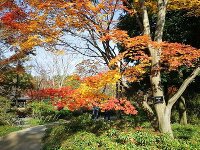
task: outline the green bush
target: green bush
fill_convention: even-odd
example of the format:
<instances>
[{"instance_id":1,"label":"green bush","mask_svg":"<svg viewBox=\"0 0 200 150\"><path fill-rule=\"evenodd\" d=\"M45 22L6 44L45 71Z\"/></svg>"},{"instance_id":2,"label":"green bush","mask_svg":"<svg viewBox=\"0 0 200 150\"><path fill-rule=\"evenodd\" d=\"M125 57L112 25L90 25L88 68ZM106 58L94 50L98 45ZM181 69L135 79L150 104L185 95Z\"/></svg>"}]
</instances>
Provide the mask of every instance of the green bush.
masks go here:
<instances>
[{"instance_id":1,"label":"green bush","mask_svg":"<svg viewBox=\"0 0 200 150\"><path fill-rule=\"evenodd\" d=\"M168 150L176 150L177 148L177 150L181 147L179 147L180 145L179 141L175 139L173 139L168 135L164 135L166 134L159 136L156 138L156 144L159 149Z\"/></svg>"},{"instance_id":2,"label":"green bush","mask_svg":"<svg viewBox=\"0 0 200 150\"><path fill-rule=\"evenodd\" d=\"M40 124L47 123L45 122L50 122L58 120L60 118L68 117L70 115L70 111L65 109L59 111L54 108L52 104L48 102L41 101L39 102L32 102L29 107L30 107L32 111L32 115L35 119L36 118L40 120Z\"/></svg>"},{"instance_id":3,"label":"green bush","mask_svg":"<svg viewBox=\"0 0 200 150\"><path fill-rule=\"evenodd\" d=\"M45 116L45 117L49 115L54 114L54 109L52 105L46 102L33 102L31 103L32 113L34 117L42 118L40 117L44 116Z\"/></svg>"},{"instance_id":4,"label":"green bush","mask_svg":"<svg viewBox=\"0 0 200 150\"><path fill-rule=\"evenodd\" d=\"M121 144L111 140L109 137L105 136L97 136L93 133L85 132L86 131L81 131L79 132L78 132L74 135L69 136L69 138L66 138L68 139L64 141L61 147L61 149L66 150L92 150L101 149L118 150L127 149L126 146L125 146Z\"/></svg>"},{"instance_id":5,"label":"green bush","mask_svg":"<svg viewBox=\"0 0 200 150\"><path fill-rule=\"evenodd\" d=\"M91 132L96 134L100 134L104 131L110 128L110 123L108 123L103 120L97 120L95 121L91 119L91 114L86 113L82 115L77 117L72 117L69 124L67 124L66 129L68 132L72 133L80 131L86 131Z\"/></svg>"},{"instance_id":6,"label":"green bush","mask_svg":"<svg viewBox=\"0 0 200 150\"><path fill-rule=\"evenodd\" d=\"M120 130L111 129L107 131L107 136L112 139L116 142L124 145L125 147L123 148L128 149L136 148L139 149L156 149L155 145L156 141L156 135L146 131L147 132L141 131L136 131L132 129L131 128L128 132L126 131L124 132Z\"/></svg>"},{"instance_id":7,"label":"green bush","mask_svg":"<svg viewBox=\"0 0 200 150\"><path fill-rule=\"evenodd\" d=\"M14 121L13 123L13 118L17 117L16 116L15 114L11 109L11 101L4 97L0 96L0 125L13 125Z\"/></svg>"},{"instance_id":8,"label":"green bush","mask_svg":"<svg viewBox=\"0 0 200 150\"><path fill-rule=\"evenodd\" d=\"M43 148L45 150L55 150L60 148L61 144L66 137L68 137L67 133L66 135L66 130L64 125L59 125L55 126L52 128L47 129L44 137L43 138L44 145Z\"/></svg>"},{"instance_id":9,"label":"green bush","mask_svg":"<svg viewBox=\"0 0 200 150\"><path fill-rule=\"evenodd\" d=\"M188 102L187 100L186 102L188 121L190 124L194 124L199 125L200 123L200 110L199 112L200 104L200 94L197 94L188 98Z\"/></svg>"},{"instance_id":10,"label":"green bush","mask_svg":"<svg viewBox=\"0 0 200 150\"><path fill-rule=\"evenodd\" d=\"M187 150L200 149L200 127L192 125L186 126L175 124L173 127L175 139L172 138L168 135L163 135L154 131L148 127L149 128L141 128L137 130L134 129L131 122L124 122L124 120L120 121L114 121L92 120L90 114L85 114L78 117L74 117L67 123L60 125L55 126L47 130L46 135L44 139L44 150L56 149L63 150L68 150L72 149L77 150L81 149L86 150L100 149L127 150L137 149L138 150L161 150L159 149L168 150ZM127 124L130 123L130 125Z\"/></svg>"},{"instance_id":11,"label":"green bush","mask_svg":"<svg viewBox=\"0 0 200 150\"><path fill-rule=\"evenodd\" d=\"M95 134L86 132L79 132L74 135L69 136L69 138L66 138L68 139L64 141L61 147L64 150L68 149L69 150L76 150L91 149L96 150L98 148L98 144L97 139L98 139Z\"/></svg>"},{"instance_id":12,"label":"green bush","mask_svg":"<svg viewBox=\"0 0 200 150\"><path fill-rule=\"evenodd\" d=\"M200 115L198 114L196 114L192 112L188 115L188 122L192 124L196 125L200 124L200 116L199 118Z\"/></svg>"},{"instance_id":13,"label":"green bush","mask_svg":"<svg viewBox=\"0 0 200 150\"><path fill-rule=\"evenodd\" d=\"M132 138L135 139L136 145L144 146L147 145L154 145L156 142L156 136L153 134L149 132L145 132L137 131L132 134L131 135Z\"/></svg>"},{"instance_id":14,"label":"green bush","mask_svg":"<svg viewBox=\"0 0 200 150\"><path fill-rule=\"evenodd\" d=\"M43 139L44 145L44 149L47 150L60 148L60 144L67 138L74 135L74 136L78 133L83 131L86 132L93 134L99 134L108 128L109 128L109 125L105 122L101 120L97 121L92 120L90 114L85 114L78 117L72 117L70 121L70 122L61 125L57 125L53 127L48 129Z\"/></svg>"}]
</instances>

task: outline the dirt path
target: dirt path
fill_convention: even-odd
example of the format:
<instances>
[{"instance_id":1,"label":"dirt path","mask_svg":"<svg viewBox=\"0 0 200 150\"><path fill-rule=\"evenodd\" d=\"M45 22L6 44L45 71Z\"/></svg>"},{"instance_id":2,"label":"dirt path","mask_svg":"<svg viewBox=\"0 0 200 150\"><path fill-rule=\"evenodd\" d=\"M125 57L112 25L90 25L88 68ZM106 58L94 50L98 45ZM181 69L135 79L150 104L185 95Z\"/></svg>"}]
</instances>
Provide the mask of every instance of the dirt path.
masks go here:
<instances>
[{"instance_id":1,"label":"dirt path","mask_svg":"<svg viewBox=\"0 0 200 150\"><path fill-rule=\"evenodd\" d=\"M0 140L0 150L40 150L42 147L41 139L45 132L46 127L43 125L35 127L28 128L20 131L19 131L11 133L4 137L1 137Z\"/></svg>"}]
</instances>

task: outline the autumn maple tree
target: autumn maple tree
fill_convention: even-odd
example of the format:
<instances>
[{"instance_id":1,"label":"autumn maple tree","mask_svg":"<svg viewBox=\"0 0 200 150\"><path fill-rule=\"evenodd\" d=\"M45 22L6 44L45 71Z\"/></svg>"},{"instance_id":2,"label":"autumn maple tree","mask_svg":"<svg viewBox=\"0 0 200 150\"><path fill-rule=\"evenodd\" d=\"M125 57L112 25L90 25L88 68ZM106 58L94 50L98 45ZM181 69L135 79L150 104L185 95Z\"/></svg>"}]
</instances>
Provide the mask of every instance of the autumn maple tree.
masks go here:
<instances>
[{"instance_id":1,"label":"autumn maple tree","mask_svg":"<svg viewBox=\"0 0 200 150\"><path fill-rule=\"evenodd\" d=\"M199 64L200 52L199 50L188 45L177 43L171 43L162 41L165 22L165 17L167 10L176 9L187 9L184 6L185 3L189 3L191 7L188 7L188 14L194 14L193 8L195 8L199 3L196 1L187 2L185 1L177 1L174 3L171 1L164 0L152 1L145 1L143 0L139 1L134 1L133 5L126 4L128 7L135 10L136 15L140 14L142 19L141 20L137 20L140 25L142 25L143 35L130 38L124 33L123 39L120 39L113 34L109 35L112 39L118 41L126 50L118 56L118 57L114 59L112 64L114 64L120 60L126 58L130 59L135 64L127 65L127 69L124 71L124 75L128 77L127 79L132 82L140 80L143 74L148 73L150 74L150 80L152 92L154 99L154 104L155 110L157 117L160 131L164 133L169 133L173 136L170 122L171 112L172 107L185 90L186 88L200 72ZM194 69L193 73L185 80L179 88L170 99L165 99L162 85L161 80L161 71L178 71L181 66ZM157 20L156 24L155 31L152 30L149 20L148 12L155 15ZM146 99L144 99L143 103L145 107L149 112L153 114L154 112L148 104ZM195 15L199 15L196 12Z\"/></svg>"},{"instance_id":2,"label":"autumn maple tree","mask_svg":"<svg viewBox=\"0 0 200 150\"><path fill-rule=\"evenodd\" d=\"M77 88L73 88L69 86L58 88L49 88L38 90L30 90L28 93L32 98L37 100L42 99L50 99L53 105L58 109L64 108L65 107L71 111L78 110L82 108L92 109L94 106L98 106L102 110L104 111L109 110L120 110L124 112L126 114L130 114L134 115L137 114L137 110L135 108L131 103L131 102L125 99L117 99L116 100L115 95L110 95L104 91L105 86L112 86L114 87L116 83L120 78L120 74L116 70L112 70L105 73L100 73L96 75L83 78L83 79L79 78L80 82L79 86Z\"/></svg>"},{"instance_id":3,"label":"autumn maple tree","mask_svg":"<svg viewBox=\"0 0 200 150\"><path fill-rule=\"evenodd\" d=\"M50 26L45 17L40 15L40 16L34 14L31 9L29 5L24 1L20 3L16 1L6 0L2 0L0 6L0 10L2 15L0 16L1 24L1 42L5 45L9 45L7 49L10 49L13 53L12 55L8 57L1 60L0 59L0 64L1 66L14 62L23 58L30 54L32 54L35 46L41 46L52 42L52 36L56 37L57 33L56 30L52 31L49 30ZM9 48L9 46L11 47L13 48Z\"/></svg>"},{"instance_id":4,"label":"autumn maple tree","mask_svg":"<svg viewBox=\"0 0 200 150\"><path fill-rule=\"evenodd\" d=\"M6 72L15 72L17 77L12 78L17 78L26 72L23 66L23 62L26 61L29 55L34 54L35 46L39 46L46 45L52 42L51 36L47 34L51 30L47 30L49 26L44 17L38 16L34 16L31 9L26 5L25 1L20 2L11 0L1 0L0 7L0 13L1 11L0 20L0 32L1 36L0 41L1 46L0 51L0 79L3 87L8 85L3 84L7 82L6 79ZM55 31L50 33L55 36ZM11 81L10 84L14 84Z\"/></svg>"},{"instance_id":5,"label":"autumn maple tree","mask_svg":"<svg viewBox=\"0 0 200 150\"><path fill-rule=\"evenodd\" d=\"M24 20L27 16L23 9L22 9L12 1L5 1L1 3L0 8L0 9L3 14L4 15L0 17L1 23L1 43L5 45L10 45L6 48L11 50L9 51L14 51L15 53L11 56L7 58L2 59L0 62L1 66L11 63L20 59L26 56L28 52L28 50L19 48L18 45L22 44L22 40L23 40L23 44L25 44L25 40L27 40L27 36L25 35L19 34L19 29L22 29L24 26L23 20L24 22ZM8 9L9 11L7 12L6 10ZM8 47L10 46L11 48Z\"/></svg>"},{"instance_id":6,"label":"autumn maple tree","mask_svg":"<svg viewBox=\"0 0 200 150\"><path fill-rule=\"evenodd\" d=\"M88 0L82 1L53 1L49 0L45 1L32 1L26 0L22 2L27 8L29 13L27 19L22 23L17 22L12 20L10 22L9 20L5 22L7 26L12 26L12 28L16 28L23 34L31 34L30 39L27 43L23 41L23 46L29 45L29 48L22 48L25 49L32 49L35 45L43 46L47 49L53 50L52 49L53 46L56 50L57 47L78 52L86 56L98 58L102 59L107 66L109 66L109 61L117 55L117 46L108 39L101 40L102 36L109 32L113 30L117 22L117 12L122 10L123 8L122 2L118 0L109 0L100 1L96 2ZM73 43L73 39L80 40L80 43L74 42ZM70 36L71 40L70 40L64 36ZM84 47L81 45L85 45Z\"/></svg>"},{"instance_id":7,"label":"autumn maple tree","mask_svg":"<svg viewBox=\"0 0 200 150\"><path fill-rule=\"evenodd\" d=\"M24 42L18 42L22 50L30 49L37 45L41 45L62 46L78 52L84 55L94 57L99 57L103 59L106 65L113 71L117 68L121 78L132 82L139 81L143 75L148 73L150 79L152 92L155 102L154 106L158 121L160 131L164 133L170 133L173 137L170 120L172 107L177 100L182 94L186 88L199 73L200 71L199 65L200 51L190 46L182 44L165 42L162 40L166 13L169 10L183 9L188 10L188 15L199 15L199 0L179 0L175 1L169 0L159 0L155 1L147 0L136 0L131 2L123 0L104 0L95 2L88 0L58 1L48 0L44 1L36 0L25 0L26 4L34 11L29 14L30 20L26 22L25 27L16 25L16 21L11 21L12 28L19 28L20 32L25 34L32 33ZM193 73L185 80L177 91L169 100L165 99L161 81L161 71L166 71L177 70L182 66L194 69ZM97 92L104 79L104 75L100 80L96 77L90 77L83 82L79 87L83 87L78 90L79 96L75 106L73 102L67 107L72 108L83 106L94 99L100 100L97 97L103 98L101 94ZM116 14L124 10L132 15L139 15L136 23L138 23L142 32L140 36L133 37L129 37L126 32L115 28L117 22ZM64 36L68 35L82 40L86 43L81 46L81 42L74 44ZM149 14L154 14L156 19L156 23L152 28L149 22ZM119 49L116 48L119 43L125 50L117 56ZM7 22L11 18L3 19L5 25L9 26ZM114 100L110 104L119 103L121 101ZM150 113L154 113L151 108L147 107ZM126 62L127 57L132 61ZM143 103L148 104L144 99ZM94 80L99 81L94 83Z\"/></svg>"},{"instance_id":8,"label":"autumn maple tree","mask_svg":"<svg viewBox=\"0 0 200 150\"><path fill-rule=\"evenodd\" d=\"M86 0L82 1L78 0L70 1L54 1L50 0L42 1L37 0L35 1L27 1L27 3L36 10L38 10L33 13L36 15L40 14L42 16L46 19L50 17L53 21L51 23L51 32L56 30L60 32L59 37L56 37L51 34L53 38L57 40L57 42L50 45L55 47L59 46L68 51L74 51L82 54L86 56L98 58L102 59L106 65L109 65L110 60L117 55L116 43L114 47L113 44L109 39L105 41L100 40L105 33L112 31L116 25L117 21L116 13L121 10L123 6L121 1L117 0L112 0L94 1ZM74 42L74 40L79 40L79 42Z\"/></svg>"},{"instance_id":9,"label":"autumn maple tree","mask_svg":"<svg viewBox=\"0 0 200 150\"><path fill-rule=\"evenodd\" d=\"M30 16L31 20L37 20L38 16L40 16L42 22L35 25L38 27L37 32L42 36L47 37L52 36L45 41L44 48L52 50L52 46L55 49L63 49L67 51L77 52L85 56L91 57L103 60L104 64L105 64L111 69L116 69L109 66L110 60L117 56L118 52L117 43L113 43L111 39L106 34L113 31L118 21L117 18L118 14L124 9L126 9L122 4L124 3L120 0L112 0L94 1L86 0L82 1L78 0L70 1L51 1L53 0L39 1L40 0L33 1L25 0L26 4L31 7L35 11L32 11ZM116 94L120 93L121 84L118 82L117 87ZM43 28L39 27L44 24L49 24ZM57 34L52 34L55 32ZM116 97L121 97L120 95Z\"/></svg>"}]
</instances>

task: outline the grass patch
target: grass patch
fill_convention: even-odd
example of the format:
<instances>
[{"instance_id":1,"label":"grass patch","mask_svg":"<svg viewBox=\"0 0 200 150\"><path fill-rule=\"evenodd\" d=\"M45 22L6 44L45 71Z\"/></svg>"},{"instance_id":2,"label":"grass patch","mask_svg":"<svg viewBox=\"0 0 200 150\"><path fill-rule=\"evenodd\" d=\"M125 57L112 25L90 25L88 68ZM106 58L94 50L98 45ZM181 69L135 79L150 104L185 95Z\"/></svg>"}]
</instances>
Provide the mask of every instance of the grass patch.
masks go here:
<instances>
[{"instance_id":1,"label":"grass patch","mask_svg":"<svg viewBox=\"0 0 200 150\"><path fill-rule=\"evenodd\" d=\"M4 136L12 132L17 131L23 129L20 127L12 126L6 125L2 125L4 126L0 126L0 137Z\"/></svg>"},{"instance_id":2,"label":"grass patch","mask_svg":"<svg viewBox=\"0 0 200 150\"><path fill-rule=\"evenodd\" d=\"M40 119L36 118L32 118L28 120L27 123L27 124L31 126L35 126L44 124Z\"/></svg>"}]
</instances>

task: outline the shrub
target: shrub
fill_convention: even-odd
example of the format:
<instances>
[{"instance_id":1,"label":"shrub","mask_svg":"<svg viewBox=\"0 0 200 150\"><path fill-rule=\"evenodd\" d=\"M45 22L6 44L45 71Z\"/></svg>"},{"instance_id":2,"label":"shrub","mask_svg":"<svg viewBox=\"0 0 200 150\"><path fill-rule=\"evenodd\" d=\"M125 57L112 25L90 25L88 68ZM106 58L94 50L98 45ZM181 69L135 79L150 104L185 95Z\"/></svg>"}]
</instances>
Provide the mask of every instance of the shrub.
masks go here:
<instances>
[{"instance_id":1,"label":"shrub","mask_svg":"<svg viewBox=\"0 0 200 150\"><path fill-rule=\"evenodd\" d=\"M199 112L200 104L200 94L196 94L196 95L189 97L188 96L189 102L188 100L186 104L187 108L188 122L192 124L196 124L196 125L200 124L200 110Z\"/></svg>"},{"instance_id":2,"label":"shrub","mask_svg":"<svg viewBox=\"0 0 200 150\"><path fill-rule=\"evenodd\" d=\"M96 150L98 148L98 144L97 140L98 138L94 135L96 134L85 132L86 131L83 131L79 132L74 135L69 136L69 138L66 138L68 139L64 141L61 147L63 150L67 149L76 150L81 149L79 150L87 149Z\"/></svg>"},{"instance_id":3,"label":"shrub","mask_svg":"<svg viewBox=\"0 0 200 150\"><path fill-rule=\"evenodd\" d=\"M103 120L92 120L91 117L93 115L86 113L80 116L71 118L70 122L66 127L68 131L69 132L74 133L72 132L77 132L82 130L90 132L97 134L100 134L106 130L110 128L110 126L111 122L108 123Z\"/></svg>"},{"instance_id":4,"label":"shrub","mask_svg":"<svg viewBox=\"0 0 200 150\"><path fill-rule=\"evenodd\" d=\"M103 136L98 137L98 141L99 149L107 149L116 150L120 150L125 149L126 146L120 143L118 143L106 136L102 135Z\"/></svg>"},{"instance_id":5,"label":"shrub","mask_svg":"<svg viewBox=\"0 0 200 150\"><path fill-rule=\"evenodd\" d=\"M154 145L156 142L156 135L153 134L149 132L146 132L142 131L144 132L138 131L134 132L132 135L131 133L131 137L135 140L137 146L138 145L142 146L149 145Z\"/></svg>"},{"instance_id":6,"label":"shrub","mask_svg":"<svg viewBox=\"0 0 200 150\"><path fill-rule=\"evenodd\" d=\"M129 150L135 149L140 150L157 150L161 149L166 150L187 150L200 149L200 133L200 128L197 126L182 126L177 124L173 125L175 139L173 139L168 135L163 135L159 133L151 131L149 127L145 129L143 128L135 129L130 125L126 122L118 120L114 121L92 120L90 114L85 114L78 117L73 117L68 123L61 125L56 126L48 130L45 141L45 147L49 149L57 149L64 150L73 149L77 150L81 149L86 150L98 149Z\"/></svg>"},{"instance_id":7,"label":"shrub","mask_svg":"<svg viewBox=\"0 0 200 150\"><path fill-rule=\"evenodd\" d=\"M70 116L70 111L65 109L59 111L55 109L51 103L47 102L46 102L40 101L42 102L32 102L29 107L31 108L32 112L32 116L35 118L39 119L41 124L48 122L55 121L59 119L59 118L63 118L68 116L69 114Z\"/></svg>"},{"instance_id":8,"label":"shrub","mask_svg":"<svg viewBox=\"0 0 200 150\"><path fill-rule=\"evenodd\" d=\"M53 109L54 109L52 105L46 102L33 102L31 103L32 113L34 117L42 118L40 117L45 116L46 116L50 115L54 113Z\"/></svg>"},{"instance_id":9,"label":"shrub","mask_svg":"<svg viewBox=\"0 0 200 150\"><path fill-rule=\"evenodd\" d=\"M109 137L105 136L97 136L93 133L86 132L84 131L80 131L73 135L72 135L64 141L61 147L61 149L66 150L80 150L78 149L85 150L91 150L102 149L117 150L126 149L124 148L126 147L121 144L115 142L110 139Z\"/></svg>"},{"instance_id":10,"label":"shrub","mask_svg":"<svg viewBox=\"0 0 200 150\"><path fill-rule=\"evenodd\" d=\"M43 148L45 150L55 150L60 148L61 144L66 137L69 137L66 134L66 130L64 125L58 125L56 126L55 126L52 128L47 129L44 137L43 138L44 145Z\"/></svg>"},{"instance_id":11,"label":"shrub","mask_svg":"<svg viewBox=\"0 0 200 150\"><path fill-rule=\"evenodd\" d=\"M13 118L16 117L16 116L12 110L11 109L11 101L4 97L1 97L0 95L0 125L7 125L5 124L9 125L13 125L14 121L13 123Z\"/></svg>"},{"instance_id":12,"label":"shrub","mask_svg":"<svg viewBox=\"0 0 200 150\"><path fill-rule=\"evenodd\" d=\"M165 135L161 135L156 138L156 144L159 149L168 150L172 150L172 149L176 150L176 149L178 150L180 145L181 144L177 141L179 140L173 139L168 135L164 134Z\"/></svg>"}]
</instances>

